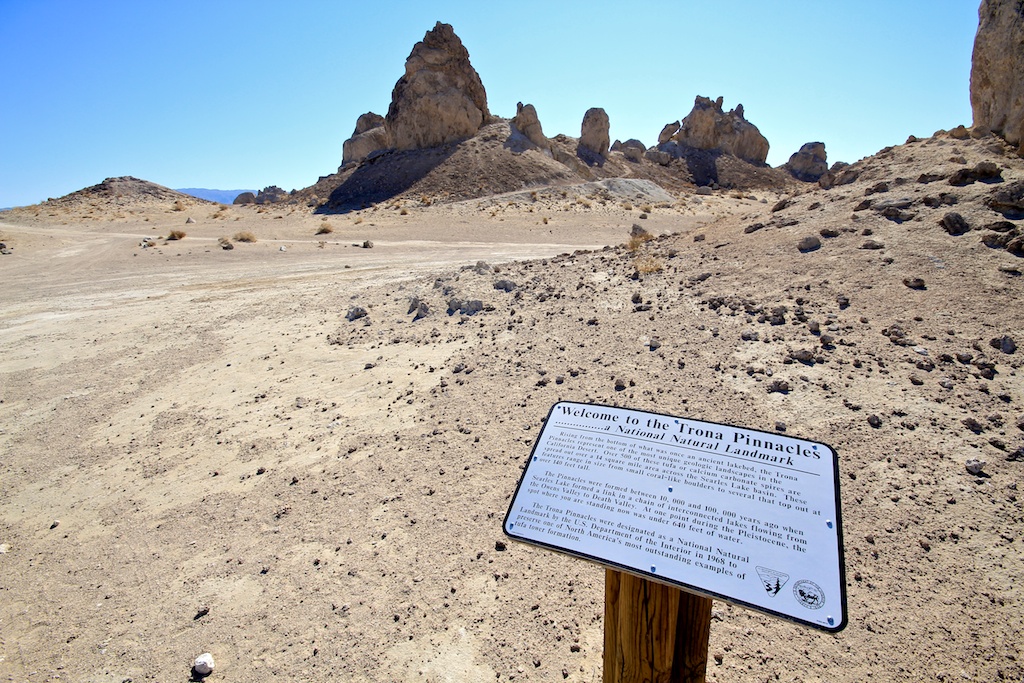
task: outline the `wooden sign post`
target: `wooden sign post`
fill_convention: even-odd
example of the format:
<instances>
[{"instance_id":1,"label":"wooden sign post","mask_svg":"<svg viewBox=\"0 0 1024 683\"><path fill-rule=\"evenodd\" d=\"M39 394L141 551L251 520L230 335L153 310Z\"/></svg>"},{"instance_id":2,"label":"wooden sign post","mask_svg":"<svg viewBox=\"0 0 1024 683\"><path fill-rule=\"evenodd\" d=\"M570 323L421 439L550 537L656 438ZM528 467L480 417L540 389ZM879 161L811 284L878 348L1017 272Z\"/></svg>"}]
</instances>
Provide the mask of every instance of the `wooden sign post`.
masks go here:
<instances>
[{"instance_id":1,"label":"wooden sign post","mask_svg":"<svg viewBox=\"0 0 1024 683\"><path fill-rule=\"evenodd\" d=\"M846 597L838 487L838 456L824 443L732 426L615 407L559 402L549 412L505 517L504 530L509 538L603 564L606 571L604 683L645 683L705 681L711 601L719 599L835 634L846 626Z\"/></svg>"},{"instance_id":2,"label":"wooden sign post","mask_svg":"<svg viewBox=\"0 0 1024 683\"><path fill-rule=\"evenodd\" d=\"M706 679L712 600L612 569L606 569L605 629L604 636L604 683L703 683Z\"/></svg>"}]
</instances>

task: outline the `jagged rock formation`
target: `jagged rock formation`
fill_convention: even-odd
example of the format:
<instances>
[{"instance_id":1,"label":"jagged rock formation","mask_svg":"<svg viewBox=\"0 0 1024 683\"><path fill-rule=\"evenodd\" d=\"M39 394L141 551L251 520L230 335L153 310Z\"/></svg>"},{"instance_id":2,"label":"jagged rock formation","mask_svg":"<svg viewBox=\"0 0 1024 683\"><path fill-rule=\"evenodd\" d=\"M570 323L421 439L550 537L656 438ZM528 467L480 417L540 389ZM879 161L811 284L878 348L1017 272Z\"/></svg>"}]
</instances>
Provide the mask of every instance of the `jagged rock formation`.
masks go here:
<instances>
[{"instance_id":1,"label":"jagged rock formation","mask_svg":"<svg viewBox=\"0 0 1024 683\"><path fill-rule=\"evenodd\" d=\"M254 200L256 204L265 204L279 202L288 198L289 194L284 190L277 186L269 186L259 191Z\"/></svg>"},{"instance_id":2,"label":"jagged rock formation","mask_svg":"<svg viewBox=\"0 0 1024 683\"><path fill-rule=\"evenodd\" d=\"M610 124L608 114L601 108L591 108L585 113L581 128L581 135L577 149L577 155L587 163L593 165L601 165L609 152L610 142L610 136L609 132Z\"/></svg>"},{"instance_id":3,"label":"jagged rock formation","mask_svg":"<svg viewBox=\"0 0 1024 683\"><path fill-rule=\"evenodd\" d=\"M473 136L490 117L487 105L485 89L476 71L471 65L468 52L450 25L438 22L413 49L406 62L404 76L396 83L385 123L385 127L391 146L399 150L422 149L436 147Z\"/></svg>"},{"instance_id":4,"label":"jagged rock formation","mask_svg":"<svg viewBox=\"0 0 1024 683\"><path fill-rule=\"evenodd\" d=\"M982 0L979 10L979 26L974 46L970 87L974 126L987 129L1000 135L1009 143L1020 146L1024 138L1024 4L1016 0Z\"/></svg>"},{"instance_id":5,"label":"jagged rock formation","mask_svg":"<svg viewBox=\"0 0 1024 683\"><path fill-rule=\"evenodd\" d=\"M535 107L531 104L524 104L520 102L517 106L516 116L511 121L511 125L531 142L538 147L545 150L550 148L550 141L544 134Z\"/></svg>"},{"instance_id":6,"label":"jagged rock formation","mask_svg":"<svg viewBox=\"0 0 1024 683\"><path fill-rule=\"evenodd\" d=\"M708 97L697 96L692 111L680 122L678 130L671 134L668 141L660 144L658 149L678 157L670 147L672 143L703 150L716 150L733 155L753 164L764 165L770 144L754 125L745 119L742 104L727 113L722 108L723 100L722 96L713 102ZM673 124L669 124L661 133L659 141L667 136Z\"/></svg>"},{"instance_id":7,"label":"jagged rock formation","mask_svg":"<svg viewBox=\"0 0 1024 683\"><path fill-rule=\"evenodd\" d=\"M681 122L677 120L674 122L666 124L663 128L658 137L658 144L660 145L669 142L672 138L680 129Z\"/></svg>"},{"instance_id":8,"label":"jagged rock formation","mask_svg":"<svg viewBox=\"0 0 1024 683\"><path fill-rule=\"evenodd\" d=\"M342 166L365 159L371 153L389 147L389 138L385 126L385 118L372 112L367 112L358 118L353 135L343 143L343 155Z\"/></svg>"},{"instance_id":9,"label":"jagged rock formation","mask_svg":"<svg viewBox=\"0 0 1024 683\"><path fill-rule=\"evenodd\" d=\"M825 144L821 142L808 142L801 146L800 150L792 155L783 168L789 172L793 177L806 182L816 182L829 171Z\"/></svg>"}]
</instances>

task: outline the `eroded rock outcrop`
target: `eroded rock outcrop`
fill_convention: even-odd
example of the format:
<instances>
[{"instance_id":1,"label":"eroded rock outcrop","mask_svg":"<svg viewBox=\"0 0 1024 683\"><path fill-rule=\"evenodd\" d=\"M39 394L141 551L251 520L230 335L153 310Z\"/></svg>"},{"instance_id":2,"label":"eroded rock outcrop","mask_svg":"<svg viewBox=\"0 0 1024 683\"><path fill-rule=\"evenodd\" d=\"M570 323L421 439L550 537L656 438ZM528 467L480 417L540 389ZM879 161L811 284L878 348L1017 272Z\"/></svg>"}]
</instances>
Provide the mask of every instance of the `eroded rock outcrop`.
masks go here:
<instances>
[{"instance_id":1,"label":"eroded rock outcrop","mask_svg":"<svg viewBox=\"0 0 1024 683\"><path fill-rule=\"evenodd\" d=\"M438 22L413 49L406 62L404 76L396 83L385 124L390 146L399 150L422 149L436 147L473 136L490 117L487 105L485 90L477 72L471 65L468 52L450 25Z\"/></svg>"},{"instance_id":2,"label":"eroded rock outcrop","mask_svg":"<svg viewBox=\"0 0 1024 683\"><path fill-rule=\"evenodd\" d=\"M529 140L533 144L542 149L549 149L550 145L550 141L544 134L535 107L531 104L524 104L520 102L517 105L517 113L510 123L515 129Z\"/></svg>"},{"instance_id":3,"label":"eroded rock outcrop","mask_svg":"<svg viewBox=\"0 0 1024 683\"><path fill-rule=\"evenodd\" d=\"M621 152L625 158L634 162L639 162L643 159L646 149L642 142L636 139L630 139L623 143L617 139L613 144L609 150Z\"/></svg>"},{"instance_id":4,"label":"eroded rock outcrop","mask_svg":"<svg viewBox=\"0 0 1024 683\"><path fill-rule=\"evenodd\" d=\"M697 96L692 111L681 121L679 130L671 138L675 143L705 150L718 150L735 156L754 164L763 165L768 154L769 144L767 140L754 125L745 119L742 104L727 112L722 111L723 97L713 101L706 97Z\"/></svg>"},{"instance_id":5,"label":"eroded rock outcrop","mask_svg":"<svg viewBox=\"0 0 1024 683\"><path fill-rule=\"evenodd\" d=\"M973 50L970 90L974 126L987 129L1000 135L1009 143L1020 146L1024 137L1024 5L1017 0L982 0L979 10L979 26Z\"/></svg>"},{"instance_id":6,"label":"eroded rock outcrop","mask_svg":"<svg viewBox=\"0 0 1024 683\"><path fill-rule=\"evenodd\" d=\"M607 113L601 108L590 108L584 115L581 130L581 135L577 148L577 155L589 164L601 165L609 152L610 142L610 122Z\"/></svg>"},{"instance_id":7,"label":"eroded rock outcrop","mask_svg":"<svg viewBox=\"0 0 1024 683\"><path fill-rule=\"evenodd\" d=\"M385 126L385 118L370 111L360 116L357 120L356 126L352 136L343 143L343 155L342 166L365 159L371 153L382 149L386 149L390 146L389 139Z\"/></svg>"},{"instance_id":8,"label":"eroded rock outcrop","mask_svg":"<svg viewBox=\"0 0 1024 683\"><path fill-rule=\"evenodd\" d=\"M285 200L289 196L287 192L278 186L269 186L259 191L254 200L256 204L265 204L279 202Z\"/></svg>"},{"instance_id":9,"label":"eroded rock outcrop","mask_svg":"<svg viewBox=\"0 0 1024 683\"><path fill-rule=\"evenodd\" d=\"M664 126L658 137L658 145L664 144L672 140L672 137L678 133L680 129L681 124L680 120L675 122L669 123Z\"/></svg>"},{"instance_id":10,"label":"eroded rock outcrop","mask_svg":"<svg viewBox=\"0 0 1024 683\"><path fill-rule=\"evenodd\" d=\"M829 171L825 146L823 142L808 142L801 146L800 150L792 155L783 168L799 180L807 182L816 182Z\"/></svg>"}]
</instances>

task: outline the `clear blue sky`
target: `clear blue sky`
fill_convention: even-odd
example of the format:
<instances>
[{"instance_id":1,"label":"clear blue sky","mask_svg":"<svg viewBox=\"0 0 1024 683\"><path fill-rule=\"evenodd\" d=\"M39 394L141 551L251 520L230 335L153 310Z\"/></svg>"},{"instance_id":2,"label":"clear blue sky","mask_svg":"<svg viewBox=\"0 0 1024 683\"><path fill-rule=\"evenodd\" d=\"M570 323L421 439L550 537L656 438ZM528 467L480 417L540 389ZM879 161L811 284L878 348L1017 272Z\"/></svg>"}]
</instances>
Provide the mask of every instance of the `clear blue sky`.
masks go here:
<instances>
[{"instance_id":1,"label":"clear blue sky","mask_svg":"<svg viewBox=\"0 0 1024 683\"><path fill-rule=\"evenodd\" d=\"M469 0L348 2L272 2L123 0L0 0L0 207L34 203L94 184L109 176L131 175L172 187L260 188L274 183L288 189L305 187L338 168L342 146L361 112L385 113L411 47L439 20L454 25L486 87L491 112L510 118L518 100L536 105L545 133L578 136L584 111L600 106L610 115L612 139L637 138L651 146L663 125L688 114L696 95L724 96L726 110L739 104L770 142L769 164L780 165L806 141L825 141L830 161L854 161L907 138L971 122L969 95L970 58L977 25L978 0L733 0L668 2L607 0L492 3Z\"/></svg>"}]
</instances>

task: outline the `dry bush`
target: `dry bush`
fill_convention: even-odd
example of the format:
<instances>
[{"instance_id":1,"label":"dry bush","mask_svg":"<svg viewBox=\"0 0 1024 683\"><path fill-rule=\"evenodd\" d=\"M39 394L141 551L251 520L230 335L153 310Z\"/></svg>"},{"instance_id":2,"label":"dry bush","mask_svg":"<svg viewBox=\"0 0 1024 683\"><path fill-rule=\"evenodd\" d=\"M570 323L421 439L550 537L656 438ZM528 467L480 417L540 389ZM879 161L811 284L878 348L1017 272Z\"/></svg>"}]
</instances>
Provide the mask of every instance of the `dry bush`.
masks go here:
<instances>
[{"instance_id":1,"label":"dry bush","mask_svg":"<svg viewBox=\"0 0 1024 683\"><path fill-rule=\"evenodd\" d=\"M664 262L660 259L650 255L644 255L635 259L633 263L635 269L642 274L649 274L664 271Z\"/></svg>"},{"instance_id":2,"label":"dry bush","mask_svg":"<svg viewBox=\"0 0 1024 683\"><path fill-rule=\"evenodd\" d=\"M622 207L624 210L631 211L633 208L632 204L629 202L622 202Z\"/></svg>"},{"instance_id":3,"label":"dry bush","mask_svg":"<svg viewBox=\"0 0 1024 683\"><path fill-rule=\"evenodd\" d=\"M429 206L432 204L432 200L426 195L422 195L420 199L421 204L425 206Z\"/></svg>"},{"instance_id":4,"label":"dry bush","mask_svg":"<svg viewBox=\"0 0 1024 683\"><path fill-rule=\"evenodd\" d=\"M181 230L172 230L166 238L168 241L179 240L186 238L186 233Z\"/></svg>"},{"instance_id":5,"label":"dry bush","mask_svg":"<svg viewBox=\"0 0 1024 683\"><path fill-rule=\"evenodd\" d=\"M184 211L186 207L184 203L180 200L176 200L173 205L173 211Z\"/></svg>"},{"instance_id":6,"label":"dry bush","mask_svg":"<svg viewBox=\"0 0 1024 683\"><path fill-rule=\"evenodd\" d=\"M326 223L322 223L318 228L315 234L318 235L325 234L329 234L333 232L333 227Z\"/></svg>"},{"instance_id":7,"label":"dry bush","mask_svg":"<svg viewBox=\"0 0 1024 683\"><path fill-rule=\"evenodd\" d=\"M363 218L360 216L358 216L354 218L353 223L355 224L359 224L363 222Z\"/></svg>"},{"instance_id":8,"label":"dry bush","mask_svg":"<svg viewBox=\"0 0 1024 683\"><path fill-rule=\"evenodd\" d=\"M220 219L225 218L229 210L229 207L225 205L220 205L217 210L217 211L212 214L212 218L216 219Z\"/></svg>"},{"instance_id":9,"label":"dry bush","mask_svg":"<svg viewBox=\"0 0 1024 683\"><path fill-rule=\"evenodd\" d=\"M531 191L530 196L532 201L537 201L538 199L538 195L537 191L533 190L535 191Z\"/></svg>"},{"instance_id":10,"label":"dry bush","mask_svg":"<svg viewBox=\"0 0 1024 683\"><path fill-rule=\"evenodd\" d=\"M644 243L653 239L653 236L649 234L642 234L630 237L626 245L628 251L633 252L637 251Z\"/></svg>"},{"instance_id":11,"label":"dry bush","mask_svg":"<svg viewBox=\"0 0 1024 683\"><path fill-rule=\"evenodd\" d=\"M399 214L403 216L408 215L409 212L408 211L404 206L399 212Z\"/></svg>"},{"instance_id":12,"label":"dry bush","mask_svg":"<svg viewBox=\"0 0 1024 683\"><path fill-rule=\"evenodd\" d=\"M549 223L549 218L547 217L543 217L542 219L542 223L546 225Z\"/></svg>"},{"instance_id":13,"label":"dry bush","mask_svg":"<svg viewBox=\"0 0 1024 683\"><path fill-rule=\"evenodd\" d=\"M590 201L582 197L578 197L576 202L585 208L591 208L592 205Z\"/></svg>"},{"instance_id":14,"label":"dry bush","mask_svg":"<svg viewBox=\"0 0 1024 683\"><path fill-rule=\"evenodd\" d=\"M240 231L233 236L233 238L236 242L253 243L257 241L256 236L252 232L248 231Z\"/></svg>"},{"instance_id":15,"label":"dry bush","mask_svg":"<svg viewBox=\"0 0 1024 683\"><path fill-rule=\"evenodd\" d=\"M651 206L652 205L647 204L640 207L641 212L650 214L653 210Z\"/></svg>"}]
</instances>

